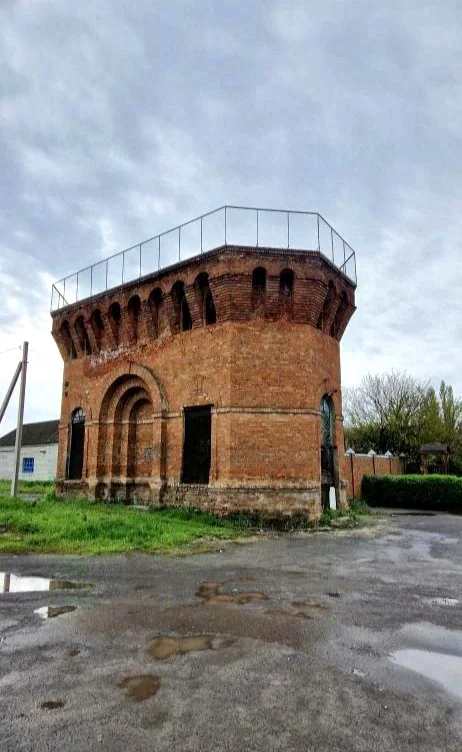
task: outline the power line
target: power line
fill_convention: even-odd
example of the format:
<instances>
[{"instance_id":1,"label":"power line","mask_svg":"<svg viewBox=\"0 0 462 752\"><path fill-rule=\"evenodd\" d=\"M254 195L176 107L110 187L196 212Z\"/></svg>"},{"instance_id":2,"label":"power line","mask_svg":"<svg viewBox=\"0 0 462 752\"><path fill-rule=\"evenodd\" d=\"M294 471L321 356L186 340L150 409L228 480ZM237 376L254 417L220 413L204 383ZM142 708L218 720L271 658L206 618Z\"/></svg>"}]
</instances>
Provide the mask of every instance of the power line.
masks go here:
<instances>
[{"instance_id":1,"label":"power line","mask_svg":"<svg viewBox=\"0 0 462 752\"><path fill-rule=\"evenodd\" d=\"M21 350L22 348L21 344L20 346L16 346L14 347L1 352L0 351L0 355L7 354L5 353L11 352L18 349Z\"/></svg>"}]
</instances>

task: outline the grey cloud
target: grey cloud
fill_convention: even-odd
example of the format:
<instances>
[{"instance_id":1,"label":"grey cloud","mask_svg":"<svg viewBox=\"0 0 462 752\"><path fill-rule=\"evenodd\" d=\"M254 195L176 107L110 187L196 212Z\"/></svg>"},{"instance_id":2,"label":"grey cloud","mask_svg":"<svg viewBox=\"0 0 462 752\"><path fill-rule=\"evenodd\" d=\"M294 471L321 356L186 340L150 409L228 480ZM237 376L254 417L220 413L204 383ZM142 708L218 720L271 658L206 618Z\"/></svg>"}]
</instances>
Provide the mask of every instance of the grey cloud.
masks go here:
<instances>
[{"instance_id":1,"label":"grey cloud","mask_svg":"<svg viewBox=\"0 0 462 752\"><path fill-rule=\"evenodd\" d=\"M19 310L32 322L35 311L45 320L49 300L41 274L56 278L225 202L301 208L320 211L358 249L358 310L342 343L345 383L357 381L364 371L406 367L415 374L449 379L462 392L460 364L460 191L462 114L460 88L462 7L456 2L356 3L259 0L253 3L172 1L127 3L113 0L18 0L0 5L0 184L3 204L0 219L1 290L8 303L0 315L0 322L12 339L30 325L19 324ZM58 410L59 394L49 401L51 411Z\"/></svg>"}]
</instances>

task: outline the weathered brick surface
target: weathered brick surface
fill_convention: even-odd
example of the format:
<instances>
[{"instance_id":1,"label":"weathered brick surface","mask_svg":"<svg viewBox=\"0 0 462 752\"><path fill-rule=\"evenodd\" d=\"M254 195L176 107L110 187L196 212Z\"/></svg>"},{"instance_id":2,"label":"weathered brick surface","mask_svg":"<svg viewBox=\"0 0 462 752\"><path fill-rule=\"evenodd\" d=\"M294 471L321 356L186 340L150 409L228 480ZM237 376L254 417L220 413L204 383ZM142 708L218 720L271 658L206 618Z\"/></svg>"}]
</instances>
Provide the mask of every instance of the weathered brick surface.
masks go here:
<instances>
[{"instance_id":1,"label":"weathered brick surface","mask_svg":"<svg viewBox=\"0 0 462 752\"><path fill-rule=\"evenodd\" d=\"M155 504L194 503L223 513L245 511L315 516L320 513L320 402L323 395L330 394L334 407L335 459L338 472L339 500L344 498L347 470L344 454L340 376L339 340L354 310L354 287L334 267L312 252L289 252L227 247L197 258L61 310L53 315L53 333L64 359L64 378L57 480L62 491L82 489L90 496L136 498ZM211 469L209 486L182 486L181 481L185 406L212 405ZM87 418L82 482L66 481L70 418L75 408L82 407ZM197 276L206 271L217 314L217 323L205 326ZM192 320L192 330L180 331L177 301L171 294L174 283L182 281ZM252 271L259 266L266 268L266 290L257 294L252 289ZM280 285L280 273L287 268L294 272L293 290L284 290ZM163 291L160 308L152 304L155 289ZM92 352L87 354L82 329L82 318ZM120 305L120 324L111 315L115 303ZM78 357L72 357L72 342Z\"/></svg>"}]
</instances>

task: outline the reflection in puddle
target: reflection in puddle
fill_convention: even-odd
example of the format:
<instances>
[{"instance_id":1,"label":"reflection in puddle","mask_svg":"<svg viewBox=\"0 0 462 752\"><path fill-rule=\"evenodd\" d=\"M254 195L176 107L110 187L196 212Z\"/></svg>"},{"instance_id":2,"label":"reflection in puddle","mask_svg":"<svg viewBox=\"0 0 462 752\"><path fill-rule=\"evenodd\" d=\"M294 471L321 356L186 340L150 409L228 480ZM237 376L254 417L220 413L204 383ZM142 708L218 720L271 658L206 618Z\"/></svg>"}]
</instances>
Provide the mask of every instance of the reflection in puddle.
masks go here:
<instances>
[{"instance_id":1,"label":"reflection in puddle","mask_svg":"<svg viewBox=\"0 0 462 752\"><path fill-rule=\"evenodd\" d=\"M127 696L131 698L137 702L141 702L154 696L159 690L161 682L160 678L154 675L148 675L150 674L130 677L127 677L120 682L118 686L126 691Z\"/></svg>"},{"instance_id":2,"label":"reflection in puddle","mask_svg":"<svg viewBox=\"0 0 462 752\"><path fill-rule=\"evenodd\" d=\"M240 591L234 590L231 592L220 592L221 588L229 582L203 582L196 593L196 595L208 603L232 603L240 605L255 602L268 600L268 596L262 592L256 591Z\"/></svg>"},{"instance_id":3,"label":"reflection in puddle","mask_svg":"<svg viewBox=\"0 0 462 752\"><path fill-rule=\"evenodd\" d=\"M313 618L310 615L303 611L290 612L282 609L276 608L266 609L265 614L272 616L289 617L296 618L309 619Z\"/></svg>"},{"instance_id":4,"label":"reflection in puddle","mask_svg":"<svg viewBox=\"0 0 462 752\"><path fill-rule=\"evenodd\" d=\"M462 657L429 651L412 649L403 649L392 654L392 660L398 665L413 671L442 685L447 691L461 699L462 699Z\"/></svg>"},{"instance_id":5,"label":"reflection in puddle","mask_svg":"<svg viewBox=\"0 0 462 752\"><path fill-rule=\"evenodd\" d=\"M430 605L439 605L452 607L456 606L459 602L459 600L453 598L445 597L435 597L431 598L427 598L423 600Z\"/></svg>"},{"instance_id":6,"label":"reflection in puddle","mask_svg":"<svg viewBox=\"0 0 462 752\"><path fill-rule=\"evenodd\" d=\"M49 619L54 618L63 614L72 612L76 610L75 606L67 605L69 606L44 606L33 611L44 619Z\"/></svg>"},{"instance_id":7,"label":"reflection in puddle","mask_svg":"<svg viewBox=\"0 0 462 752\"><path fill-rule=\"evenodd\" d=\"M291 604L295 607L301 608L301 609L326 611L329 610L327 606L323 604L317 603L308 602L301 600L296 600Z\"/></svg>"},{"instance_id":8,"label":"reflection in puddle","mask_svg":"<svg viewBox=\"0 0 462 752\"><path fill-rule=\"evenodd\" d=\"M0 593L35 592L66 589L76 589L90 586L86 584L46 578L35 576L23 576L10 573L0 572Z\"/></svg>"},{"instance_id":9,"label":"reflection in puddle","mask_svg":"<svg viewBox=\"0 0 462 752\"><path fill-rule=\"evenodd\" d=\"M235 643L235 638L219 638L209 635L195 635L187 637L176 636L170 637L159 636L153 639L149 645L148 652L152 657L158 660L162 660L175 655L182 655L191 652L195 652L207 650L215 650L229 647Z\"/></svg>"},{"instance_id":10,"label":"reflection in puddle","mask_svg":"<svg viewBox=\"0 0 462 752\"><path fill-rule=\"evenodd\" d=\"M45 701L40 704L40 708L46 710L53 710L58 709L64 707L65 703L64 701L60 700L47 700L49 701Z\"/></svg>"}]
</instances>

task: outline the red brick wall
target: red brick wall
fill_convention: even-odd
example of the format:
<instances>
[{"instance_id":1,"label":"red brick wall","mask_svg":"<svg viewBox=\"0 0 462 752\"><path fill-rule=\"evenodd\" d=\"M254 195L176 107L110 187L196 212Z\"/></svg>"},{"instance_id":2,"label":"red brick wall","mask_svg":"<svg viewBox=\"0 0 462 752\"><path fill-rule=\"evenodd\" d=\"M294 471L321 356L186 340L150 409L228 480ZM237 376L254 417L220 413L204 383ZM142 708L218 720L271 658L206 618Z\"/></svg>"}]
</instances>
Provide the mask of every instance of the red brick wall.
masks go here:
<instances>
[{"instance_id":1,"label":"red brick wall","mask_svg":"<svg viewBox=\"0 0 462 752\"><path fill-rule=\"evenodd\" d=\"M348 498L360 498L361 486L362 480L365 475L399 475L403 474L403 465L402 460L398 457L393 457L389 458L381 455L376 455L373 459L370 455L356 454L352 456L345 456L344 472L348 483L347 494Z\"/></svg>"},{"instance_id":2,"label":"red brick wall","mask_svg":"<svg viewBox=\"0 0 462 752\"><path fill-rule=\"evenodd\" d=\"M320 399L326 392L332 396L335 412L335 443L343 449L339 340L354 309L354 288L338 271L311 252L290 253L236 249L221 250L74 306L53 315L53 333L64 359L64 379L57 478L63 490L80 487L90 495L135 496L154 503L196 502L202 492L209 506L223 511L267 508L269 514L284 506L284 513L299 513L303 508L310 517L320 513ZM212 404L212 442L210 484L206 491L180 486L183 439L183 407ZM69 418L76 407L82 407L86 415L86 442L82 484L65 482ZM201 271L207 271L217 313L217 324L205 326L202 320L195 280ZM193 324L192 331L178 331L177 309L169 294L173 284L183 280ZM252 297L252 270L261 265L267 269L267 290L257 307ZM289 266L295 275L293 295L282 299L279 293L279 273ZM149 294L157 287L162 287L163 299L157 328L151 313ZM110 305L116 301L122 307L118 347L108 315ZM325 306L329 280L336 289L320 328L315 327ZM331 325L344 293L349 302L335 328ZM82 316L92 352L87 354L80 327L74 324ZM339 479L347 479L344 452L338 451ZM129 302L135 294L140 297L140 313L137 321ZM67 321L77 357L71 357L67 332ZM95 319L104 323L95 328Z\"/></svg>"}]
</instances>

